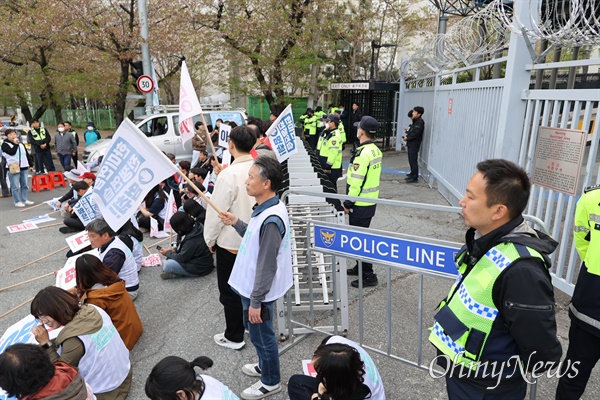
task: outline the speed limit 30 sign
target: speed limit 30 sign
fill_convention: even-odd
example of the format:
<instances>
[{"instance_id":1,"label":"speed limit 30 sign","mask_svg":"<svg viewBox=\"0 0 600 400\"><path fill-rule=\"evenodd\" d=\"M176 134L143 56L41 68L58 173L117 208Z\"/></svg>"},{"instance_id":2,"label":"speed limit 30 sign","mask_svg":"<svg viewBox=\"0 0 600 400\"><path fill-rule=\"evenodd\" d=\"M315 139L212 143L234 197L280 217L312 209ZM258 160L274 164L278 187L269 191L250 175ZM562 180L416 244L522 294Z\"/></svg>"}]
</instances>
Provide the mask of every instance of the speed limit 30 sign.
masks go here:
<instances>
[{"instance_id":1,"label":"speed limit 30 sign","mask_svg":"<svg viewBox=\"0 0 600 400\"><path fill-rule=\"evenodd\" d=\"M145 94L151 93L154 89L154 82L152 78L151 77L146 75L143 75L138 78L136 83L139 90L141 92Z\"/></svg>"}]
</instances>

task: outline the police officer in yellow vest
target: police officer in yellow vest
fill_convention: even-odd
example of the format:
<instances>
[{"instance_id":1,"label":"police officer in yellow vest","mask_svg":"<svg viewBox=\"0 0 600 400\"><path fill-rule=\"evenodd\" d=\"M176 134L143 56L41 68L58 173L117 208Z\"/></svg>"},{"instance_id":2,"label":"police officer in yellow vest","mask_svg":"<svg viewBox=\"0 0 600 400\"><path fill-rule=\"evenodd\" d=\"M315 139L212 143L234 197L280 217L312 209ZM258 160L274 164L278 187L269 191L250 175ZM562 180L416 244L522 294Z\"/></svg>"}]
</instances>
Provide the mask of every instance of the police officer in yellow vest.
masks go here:
<instances>
[{"instance_id":1,"label":"police officer in yellow vest","mask_svg":"<svg viewBox=\"0 0 600 400\"><path fill-rule=\"evenodd\" d=\"M319 138L321 142L319 148L319 142L317 145L319 152L319 158L323 171L328 177L337 193L337 181L342 175L342 144L338 128L340 121L339 117L333 113L327 116L326 125L326 129Z\"/></svg>"},{"instance_id":2,"label":"police officer in yellow vest","mask_svg":"<svg viewBox=\"0 0 600 400\"><path fill-rule=\"evenodd\" d=\"M531 184L525 171L510 161L495 159L477 163L477 171L467 184L466 193L459 203L466 223L470 227L466 235L466 243L456 256L457 278L448 295L438 306L429 340L438 349L438 355L433 361L443 368L449 399L524 399L528 387L521 371L532 371L535 366L537 374L558 367L562 352L556 333L554 292L549 272L550 264L549 256L559 244L548 236L529 227L521 215L528 201Z\"/></svg>"},{"instance_id":3,"label":"police officer in yellow vest","mask_svg":"<svg viewBox=\"0 0 600 400\"><path fill-rule=\"evenodd\" d=\"M318 138L317 133L317 127L321 124L317 116L316 116L311 108L308 108L306 114L300 117L300 119L303 123L304 134L306 139L309 143L314 150L315 150Z\"/></svg>"},{"instance_id":4,"label":"police officer in yellow vest","mask_svg":"<svg viewBox=\"0 0 600 400\"><path fill-rule=\"evenodd\" d=\"M577 251L583 262L579 274L572 298L569 313L571 324L569 332L569 345L565 360L561 366L561 377L557 388L556 399L578 399L583 395L592 370L600 358L600 210L600 184L585 189L583 194L577 204L575 215L574 240ZM579 363L577 367L579 372L575 374L562 374L567 367L567 361Z\"/></svg>"},{"instance_id":5,"label":"police officer in yellow vest","mask_svg":"<svg viewBox=\"0 0 600 400\"><path fill-rule=\"evenodd\" d=\"M382 167L382 153L374 142L378 127L378 121L371 116L363 116L359 122L355 123L359 145L350 161L347 173L347 195L376 200L379 196L380 179ZM349 216L349 222L350 226L369 227L376 210L376 204L366 201L353 202L346 199L344 203L344 210ZM371 263L363 262L362 267L363 286L377 286L378 280ZM358 275L358 262L355 267L347 271L348 275ZM359 279L350 283L354 287L359 287Z\"/></svg>"},{"instance_id":6,"label":"police officer in yellow vest","mask_svg":"<svg viewBox=\"0 0 600 400\"><path fill-rule=\"evenodd\" d=\"M31 129L28 134L28 138L35 151L36 163L35 161L36 174L44 174L44 167L49 172L55 171L55 167L53 163L50 146L51 140L50 134L44 128L40 126L40 122L34 118L31 123Z\"/></svg>"}]
</instances>

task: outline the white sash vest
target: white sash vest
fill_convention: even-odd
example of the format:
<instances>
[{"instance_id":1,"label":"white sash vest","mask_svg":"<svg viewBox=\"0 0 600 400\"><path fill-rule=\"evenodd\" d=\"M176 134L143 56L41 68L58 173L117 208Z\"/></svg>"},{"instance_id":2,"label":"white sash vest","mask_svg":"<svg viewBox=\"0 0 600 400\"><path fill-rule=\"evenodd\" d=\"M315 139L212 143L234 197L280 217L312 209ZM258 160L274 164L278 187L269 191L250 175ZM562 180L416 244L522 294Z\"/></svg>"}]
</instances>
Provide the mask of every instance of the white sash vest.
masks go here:
<instances>
[{"instance_id":1,"label":"white sash vest","mask_svg":"<svg viewBox=\"0 0 600 400\"><path fill-rule=\"evenodd\" d=\"M78 368L81 375L90 386L94 393L103 393L111 391L120 386L128 375L130 368L129 352L107 313L98 307L90 304L81 307L94 307L101 316L103 321L101 330L91 334L78 336L85 348L85 353L79 362Z\"/></svg>"},{"instance_id":2,"label":"white sash vest","mask_svg":"<svg viewBox=\"0 0 600 400\"><path fill-rule=\"evenodd\" d=\"M285 226L285 233L280 245L277 257L277 270L273 279L272 285L263 302L272 302L283 296L292 286L293 282L289 219L285 205L280 200L277 204L268 208L257 216L252 218L247 227L246 232L242 240L230 278L228 282L231 287L244 297L250 298L252 293L255 279L260 238L260 230L265 220L269 217L274 215L280 217Z\"/></svg>"},{"instance_id":3,"label":"white sash vest","mask_svg":"<svg viewBox=\"0 0 600 400\"><path fill-rule=\"evenodd\" d=\"M106 254L112 249L118 249L122 251L125 255L125 261L118 275L119 278L124 280L127 287L131 287L135 286L139 284L139 280L136 261L130 249L119 237L115 237L111 244L108 246L104 252L100 252L99 257L102 262Z\"/></svg>"},{"instance_id":4,"label":"white sash vest","mask_svg":"<svg viewBox=\"0 0 600 400\"><path fill-rule=\"evenodd\" d=\"M205 389L203 394L200 400L239 400L239 397L234 394L230 389L219 381L212 377L207 375L199 375L205 383Z\"/></svg>"}]
</instances>

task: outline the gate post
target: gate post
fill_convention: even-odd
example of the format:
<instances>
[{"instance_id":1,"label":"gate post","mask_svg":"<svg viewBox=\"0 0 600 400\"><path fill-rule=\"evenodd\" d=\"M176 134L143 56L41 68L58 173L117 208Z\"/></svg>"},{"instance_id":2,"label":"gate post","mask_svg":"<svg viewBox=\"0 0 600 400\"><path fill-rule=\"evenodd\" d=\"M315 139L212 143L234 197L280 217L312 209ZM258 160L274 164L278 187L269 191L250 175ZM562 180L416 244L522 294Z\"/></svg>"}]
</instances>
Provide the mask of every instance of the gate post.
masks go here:
<instances>
[{"instance_id":1,"label":"gate post","mask_svg":"<svg viewBox=\"0 0 600 400\"><path fill-rule=\"evenodd\" d=\"M526 69L526 65L532 63L531 55L526 44L527 37L521 32L518 34L511 28L508 56L505 75L505 83L499 111L499 120L494 151L494 157L507 159L515 162L518 160L526 108L526 101L522 100L522 91L529 88L531 73ZM532 29L530 19L539 20L539 15L529 15L530 10L537 10L539 0L513 2L514 11L513 22L519 20L524 26L524 30Z\"/></svg>"}]
</instances>

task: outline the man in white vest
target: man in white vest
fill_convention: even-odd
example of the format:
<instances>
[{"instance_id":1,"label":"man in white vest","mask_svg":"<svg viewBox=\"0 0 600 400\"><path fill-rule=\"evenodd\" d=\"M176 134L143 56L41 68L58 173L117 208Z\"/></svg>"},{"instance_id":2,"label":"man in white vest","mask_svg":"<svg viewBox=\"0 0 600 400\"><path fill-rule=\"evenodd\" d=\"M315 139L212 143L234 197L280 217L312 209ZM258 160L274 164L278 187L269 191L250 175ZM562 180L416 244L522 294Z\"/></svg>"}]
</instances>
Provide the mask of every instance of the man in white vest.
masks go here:
<instances>
[{"instance_id":1,"label":"man in white vest","mask_svg":"<svg viewBox=\"0 0 600 400\"><path fill-rule=\"evenodd\" d=\"M281 391L280 367L277 340L273 326L273 303L290 289L293 282L289 219L285 205L280 201L276 193L283 180L283 174L279 162L267 156L262 156L254 161L245 183L247 193L255 198L256 202L249 223L245 223L232 213L224 212L219 216L224 224L233 226L243 239L228 283L234 291L240 295L244 312L244 322L258 356L258 363L244 365L241 372L252 377L261 377L258 382L244 390L239 397L243 399L261 399Z\"/></svg>"}]
</instances>

